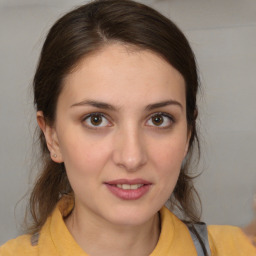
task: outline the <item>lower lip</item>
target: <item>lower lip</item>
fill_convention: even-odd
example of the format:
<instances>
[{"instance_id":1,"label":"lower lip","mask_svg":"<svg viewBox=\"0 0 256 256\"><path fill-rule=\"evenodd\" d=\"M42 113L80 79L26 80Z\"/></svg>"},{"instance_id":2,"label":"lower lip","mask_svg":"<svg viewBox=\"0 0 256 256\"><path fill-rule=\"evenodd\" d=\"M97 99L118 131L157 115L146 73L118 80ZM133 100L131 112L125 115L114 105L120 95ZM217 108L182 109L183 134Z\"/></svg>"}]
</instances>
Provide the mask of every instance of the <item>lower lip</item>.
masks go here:
<instances>
[{"instance_id":1,"label":"lower lip","mask_svg":"<svg viewBox=\"0 0 256 256\"><path fill-rule=\"evenodd\" d=\"M131 190L133 189L127 190L126 190L119 188L116 186L108 184L105 184L110 191L111 192L116 196L121 199L126 200L136 200L140 198L146 194L149 190L151 185L144 185L141 187L137 189Z\"/></svg>"}]
</instances>

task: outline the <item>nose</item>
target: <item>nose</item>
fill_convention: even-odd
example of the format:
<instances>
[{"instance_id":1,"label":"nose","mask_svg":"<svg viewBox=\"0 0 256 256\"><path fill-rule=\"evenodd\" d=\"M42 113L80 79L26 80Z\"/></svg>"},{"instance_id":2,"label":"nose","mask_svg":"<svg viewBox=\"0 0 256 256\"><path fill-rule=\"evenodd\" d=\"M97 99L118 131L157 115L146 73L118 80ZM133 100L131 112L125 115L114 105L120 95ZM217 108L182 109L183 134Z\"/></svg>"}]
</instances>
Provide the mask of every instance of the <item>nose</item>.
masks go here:
<instances>
[{"instance_id":1,"label":"nose","mask_svg":"<svg viewBox=\"0 0 256 256\"><path fill-rule=\"evenodd\" d=\"M143 140L143 138L138 129L133 128L131 129L127 129L118 132L115 137L113 155L113 160L116 165L128 171L136 171L146 164L147 160L147 156L145 140Z\"/></svg>"}]
</instances>

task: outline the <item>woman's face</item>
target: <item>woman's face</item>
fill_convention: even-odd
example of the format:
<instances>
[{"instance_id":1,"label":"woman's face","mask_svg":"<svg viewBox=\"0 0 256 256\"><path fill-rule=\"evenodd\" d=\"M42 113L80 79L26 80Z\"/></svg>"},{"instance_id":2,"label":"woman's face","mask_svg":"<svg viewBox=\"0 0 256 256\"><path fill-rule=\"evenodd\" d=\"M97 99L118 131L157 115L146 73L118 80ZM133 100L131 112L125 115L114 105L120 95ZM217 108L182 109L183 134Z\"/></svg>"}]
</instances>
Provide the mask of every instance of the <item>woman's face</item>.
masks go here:
<instances>
[{"instance_id":1,"label":"woman's face","mask_svg":"<svg viewBox=\"0 0 256 256\"><path fill-rule=\"evenodd\" d=\"M144 50L137 50L118 44L112 44L92 55L83 59L77 68L65 79L63 89L59 97L57 105L56 120L54 128L48 127L48 144L51 151L58 156L52 159L57 162L64 162L69 180L75 195L75 206L76 210L118 225L138 225L150 220L165 203L173 191L178 178L182 161L186 154L189 140L189 133L187 129L186 114L185 83L180 73L164 60L154 53Z\"/></svg>"}]
</instances>

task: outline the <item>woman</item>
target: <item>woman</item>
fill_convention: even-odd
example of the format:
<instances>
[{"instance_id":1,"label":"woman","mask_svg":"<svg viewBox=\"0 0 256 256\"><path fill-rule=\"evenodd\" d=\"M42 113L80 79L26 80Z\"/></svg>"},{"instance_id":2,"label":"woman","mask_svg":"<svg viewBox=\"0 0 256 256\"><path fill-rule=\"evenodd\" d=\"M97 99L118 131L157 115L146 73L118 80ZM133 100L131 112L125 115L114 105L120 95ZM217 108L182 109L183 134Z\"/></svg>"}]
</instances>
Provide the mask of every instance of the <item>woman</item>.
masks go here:
<instances>
[{"instance_id":1,"label":"woman","mask_svg":"<svg viewBox=\"0 0 256 256\"><path fill-rule=\"evenodd\" d=\"M34 80L34 100L37 111L37 121L41 130L40 135L43 166L30 198L30 210L34 221L27 234L8 242L0 248L0 255L92 255L150 256L168 255L256 255L256 250L239 228L214 226L208 227L208 236L201 233L200 219L196 205L196 195L192 180L189 174L189 164L192 153L198 142L196 128L198 79L194 55L186 39L179 29L169 20L150 8L128 0L103 0L93 2L75 9L58 20L49 32L43 47ZM179 211L184 223L172 213L175 209ZM163 206L169 198L170 210Z\"/></svg>"}]
</instances>

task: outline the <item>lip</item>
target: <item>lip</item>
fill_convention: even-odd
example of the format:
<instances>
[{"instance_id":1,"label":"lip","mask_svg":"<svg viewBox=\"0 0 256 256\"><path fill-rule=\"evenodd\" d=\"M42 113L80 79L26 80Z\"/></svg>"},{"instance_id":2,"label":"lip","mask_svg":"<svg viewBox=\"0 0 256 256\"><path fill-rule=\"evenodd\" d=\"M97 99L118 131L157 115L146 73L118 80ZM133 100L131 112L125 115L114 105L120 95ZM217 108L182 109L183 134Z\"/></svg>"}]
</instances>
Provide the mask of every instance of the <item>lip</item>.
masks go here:
<instances>
[{"instance_id":1,"label":"lip","mask_svg":"<svg viewBox=\"0 0 256 256\"><path fill-rule=\"evenodd\" d=\"M130 184L128 185L140 184L151 185L152 183L146 180L142 179L116 179L118 180L114 180L105 182L105 184L113 185L122 184Z\"/></svg>"},{"instance_id":2,"label":"lip","mask_svg":"<svg viewBox=\"0 0 256 256\"><path fill-rule=\"evenodd\" d=\"M116 180L110 181L104 183L110 192L114 195L120 199L125 200L137 200L144 196L150 189L152 184L151 182L141 179L134 179L130 180L126 179L120 179ZM136 189L131 189L125 190L116 186L118 184L127 184L131 185L138 184L143 184L143 186Z\"/></svg>"}]
</instances>

